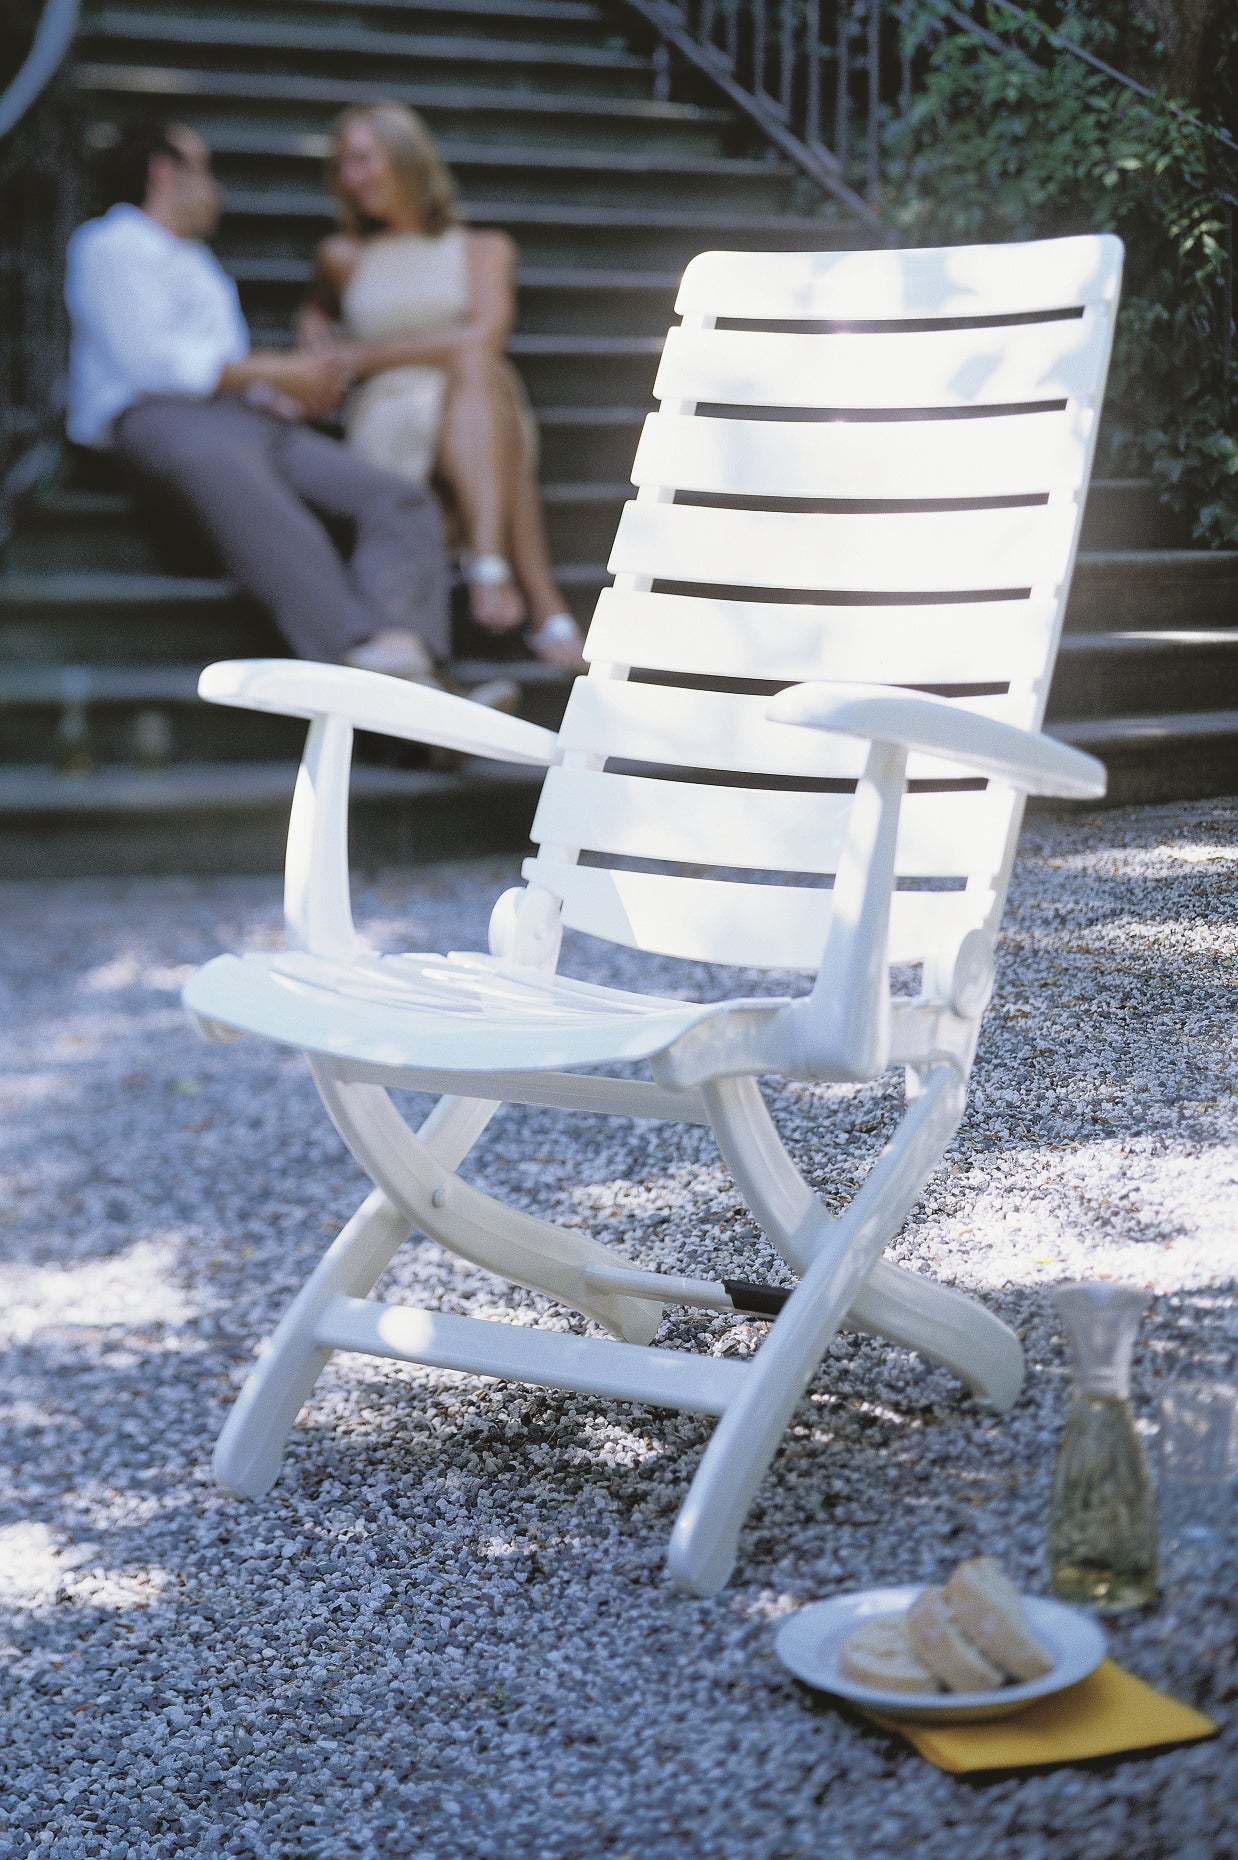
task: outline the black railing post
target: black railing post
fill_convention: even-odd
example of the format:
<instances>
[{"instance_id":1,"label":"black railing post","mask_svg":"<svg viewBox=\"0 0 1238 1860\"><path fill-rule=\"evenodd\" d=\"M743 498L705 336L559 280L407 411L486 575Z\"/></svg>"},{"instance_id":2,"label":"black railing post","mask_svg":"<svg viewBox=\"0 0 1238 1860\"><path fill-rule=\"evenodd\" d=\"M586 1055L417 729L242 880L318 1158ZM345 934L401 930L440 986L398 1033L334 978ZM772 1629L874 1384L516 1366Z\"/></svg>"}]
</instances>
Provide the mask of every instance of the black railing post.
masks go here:
<instances>
[{"instance_id":1,"label":"black railing post","mask_svg":"<svg viewBox=\"0 0 1238 1860\"><path fill-rule=\"evenodd\" d=\"M805 139L811 147L819 147L821 143L821 92L820 0L805 0L804 21L806 56L805 87Z\"/></svg>"},{"instance_id":2,"label":"black railing post","mask_svg":"<svg viewBox=\"0 0 1238 1860\"><path fill-rule=\"evenodd\" d=\"M655 46L652 56L653 74L652 92L654 101L661 102L669 101L671 92L670 59L669 49L664 41L659 41Z\"/></svg>"},{"instance_id":3,"label":"black railing post","mask_svg":"<svg viewBox=\"0 0 1238 1860\"><path fill-rule=\"evenodd\" d=\"M795 0L781 0L780 25L779 106L785 122L791 122L794 87Z\"/></svg>"},{"instance_id":4,"label":"black railing post","mask_svg":"<svg viewBox=\"0 0 1238 1860\"><path fill-rule=\"evenodd\" d=\"M881 0L867 0L867 81L866 194L871 204L875 204L879 193L880 181L880 52Z\"/></svg>"},{"instance_id":5,"label":"black railing post","mask_svg":"<svg viewBox=\"0 0 1238 1860\"><path fill-rule=\"evenodd\" d=\"M1231 408L1235 327L1234 282L1235 255L1234 238L1234 200L1226 197L1223 203L1224 229L1224 248L1222 290L1222 344L1221 387L1222 417L1228 427Z\"/></svg>"},{"instance_id":6,"label":"black railing post","mask_svg":"<svg viewBox=\"0 0 1238 1860\"><path fill-rule=\"evenodd\" d=\"M845 170L848 162L850 134L850 56L851 0L838 0L836 32L836 94L835 105L834 150L840 166Z\"/></svg>"}]
</instances>

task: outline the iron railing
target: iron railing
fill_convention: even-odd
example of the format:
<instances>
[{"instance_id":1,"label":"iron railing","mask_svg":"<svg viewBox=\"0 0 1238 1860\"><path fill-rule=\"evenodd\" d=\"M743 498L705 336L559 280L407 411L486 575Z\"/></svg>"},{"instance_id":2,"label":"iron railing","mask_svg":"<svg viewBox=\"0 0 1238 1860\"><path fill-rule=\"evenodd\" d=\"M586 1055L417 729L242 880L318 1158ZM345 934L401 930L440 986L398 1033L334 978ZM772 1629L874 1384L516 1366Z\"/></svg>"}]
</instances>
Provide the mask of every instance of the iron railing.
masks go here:
<instances>
[{"instance_id":1,"label":"iron railing","mask_svg":"<svg viewBox=\"0 0 1238 1860\"><path fill-rule=\"evenodd\" d=\"M77 165L69 107L60 72L77 28L78 0L47 0L25 61L0 98L0 548L9 538L18 499L49 472L58 457L68 333L63 297L64 248L77 216Z\"/></svg>"}]
</instances>

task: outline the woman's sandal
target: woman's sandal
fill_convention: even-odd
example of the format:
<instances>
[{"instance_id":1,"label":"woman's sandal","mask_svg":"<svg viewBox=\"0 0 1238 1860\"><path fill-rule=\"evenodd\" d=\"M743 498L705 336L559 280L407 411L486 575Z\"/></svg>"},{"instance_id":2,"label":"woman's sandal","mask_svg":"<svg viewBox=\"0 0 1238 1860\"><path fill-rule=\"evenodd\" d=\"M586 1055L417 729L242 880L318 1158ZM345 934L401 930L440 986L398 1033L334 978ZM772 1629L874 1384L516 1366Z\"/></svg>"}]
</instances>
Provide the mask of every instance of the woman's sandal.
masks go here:
<instances>
[{"instance_id":1,"label":"woman's sandal","mask_svg":"<svg viewBox=\"0 0 1238 1860\"><path fill-rule=\"evenodd\" d=\"M526 629L524 637L527 645L537 658L565 671L582 672L587 668L583 655L583 636L574 618L568 612L556 612L547 617L538 627Z\"/></svg>"},{"instance_id":2,"label":"woman's sandal","mask_svg":"<svg viewBox=\"0 0 1238 1860\"><path fill-rule=\"evenodd\" d=\"M461 555L461 573L470 593L474 620L480 625L494 631L508 631L519 625L524 617L524 604L510 565L505 558L497 554ZM479 610L478 594L484 592L496 597L489 614ZM505 600L498 598L501 590L507 595ZM482 610L488 605L483 595Z\"/></svg>"}]
</instances>

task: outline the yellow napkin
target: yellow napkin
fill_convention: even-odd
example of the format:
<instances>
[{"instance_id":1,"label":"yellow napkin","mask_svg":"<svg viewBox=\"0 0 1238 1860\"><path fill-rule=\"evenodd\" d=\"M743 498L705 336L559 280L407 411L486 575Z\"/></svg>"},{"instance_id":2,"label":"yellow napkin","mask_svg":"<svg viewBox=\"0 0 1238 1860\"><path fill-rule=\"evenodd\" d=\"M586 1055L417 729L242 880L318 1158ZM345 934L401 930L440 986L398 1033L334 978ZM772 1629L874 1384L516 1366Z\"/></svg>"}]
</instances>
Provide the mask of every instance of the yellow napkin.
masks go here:
<instances>
[{"instance_id":1,"label":"yellow napkin","mask_svg":"<svg viewBox=\"0 0 1238 1860\"><path fill-rule=\"evenodd\" d=\"M1209 1718L1148 1686L1108 1659L1093 1673L1079 1683L1003 1719L977 1723L934 1726L868 1713L874 1722L903 1736L927 1759L941 1769L955 1773L1049 1765L1198 1740L1215 1733L1218 1728Z\"/></svg>"}]
</instances>

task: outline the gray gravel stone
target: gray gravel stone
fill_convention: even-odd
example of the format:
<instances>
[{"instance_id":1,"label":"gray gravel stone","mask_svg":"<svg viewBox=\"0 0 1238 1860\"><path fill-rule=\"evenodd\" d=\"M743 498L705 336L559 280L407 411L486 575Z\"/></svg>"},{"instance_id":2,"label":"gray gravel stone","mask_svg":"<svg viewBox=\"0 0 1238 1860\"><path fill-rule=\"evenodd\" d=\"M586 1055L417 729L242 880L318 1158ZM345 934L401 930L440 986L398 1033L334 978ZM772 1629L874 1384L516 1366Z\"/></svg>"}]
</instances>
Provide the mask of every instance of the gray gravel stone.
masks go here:
<instances>
[{"instance_id":1,"label":"gray gravel stone","mask_svg":"<svg viewBox=\"0 0 1238 1860\"><path fill-rule=\"evenodd\" d=\"M964 1783L931 1769L901 1742L798 1687L773 1658L773 1627L799 1604L851 1586L937 1577L965 1553L998 1551L1026 1587L1044 1586L1044 1502L1068 1384L1048 1289L1077 1274L1132 1279L1154 1295L1138 1353L1136 1403L1145 1424L1167 1375L1235 1371L1237 803L1033 819L1025 836L966 1123L891 1256L984 1297L1025 1336L1029 1390L1008 1418L985 1417L943 1372L853 1333L837 1339L752 1510L734 1583L708 1602L676 1596L661 1575L665 1538L708 1430L699 1419L343 1357L330 1364L298 1426L283 1479L263 1502L237 1503L210 1485L209 1446L259 1341L366 1186L325 1118L299 1060L256 1042L211 1049L185 1026L176 991L193 964L220 950L278 941L277 888L261 881L0 886L0 1014L8 1034L0 1082L0 1300L7 1353L0 1421L7 1438L0 1508L0 1648L8 1681L0 1833L3 1860L160 1860L183 1853L260 1860L575 1860L793 1860L956 1860L1236 1860L1234 1550L1206 1570L1171 1565L1161 1605L1113 1626L1117 1657L1223 1722L1217 1742L1122 1763ZM702 1132L513 1108L498 1118L467 1167L472 1179L523 1206L590 1228L642 1265L784 1278ZM361 886L358 918L384 946L476 947L510 864L491 860ZM846 1201L899 1111L894 1079L846 1091L784 1088L773 1105L789 1145L831 1205ZM568 1329L580 1321L414 1240L380 1287L386 1296ZM684 993L786 985L612 952L579 939L568 966L593 978ZM682 1347L747 1354L763 1334L755 1321L677 1315L663 1336Z\"/></svg>"}]
</instances>

